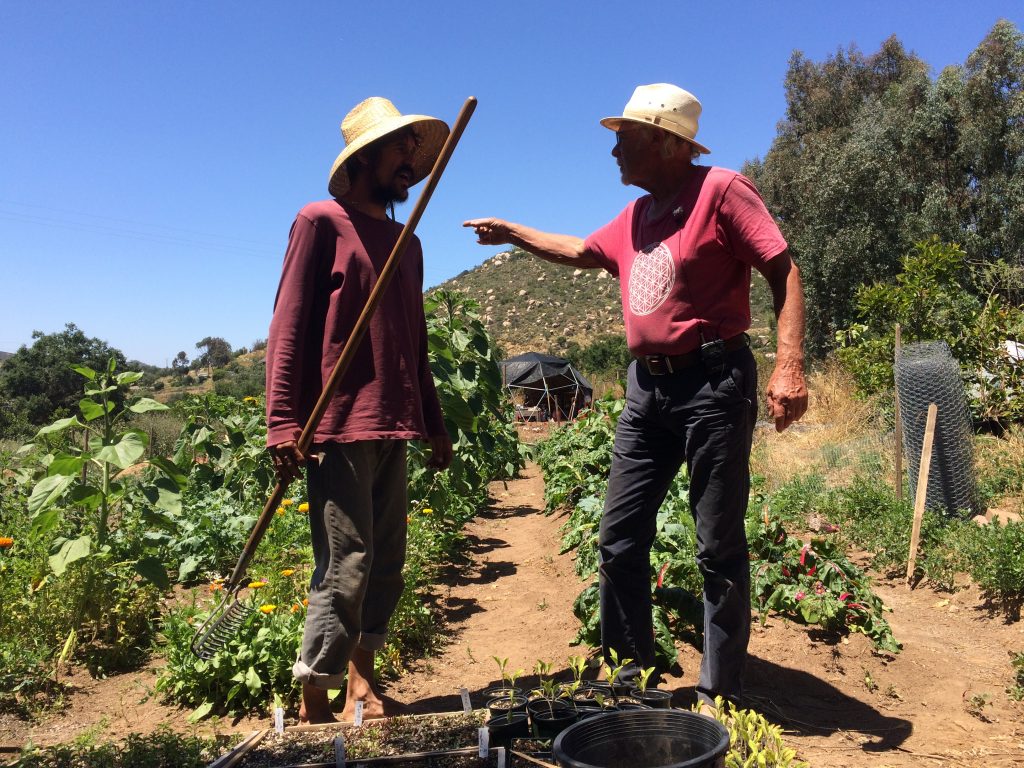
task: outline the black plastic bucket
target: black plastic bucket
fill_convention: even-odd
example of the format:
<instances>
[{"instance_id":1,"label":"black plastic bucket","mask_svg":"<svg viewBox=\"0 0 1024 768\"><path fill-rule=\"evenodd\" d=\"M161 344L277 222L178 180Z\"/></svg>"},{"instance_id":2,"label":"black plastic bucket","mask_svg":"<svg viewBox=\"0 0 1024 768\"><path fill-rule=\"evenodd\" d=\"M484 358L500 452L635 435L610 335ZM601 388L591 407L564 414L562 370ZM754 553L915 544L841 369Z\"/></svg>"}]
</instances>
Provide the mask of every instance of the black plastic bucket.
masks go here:
<instances>
[{"instance_id":1,"label":"black plastic bucket","mask_svg":"<svg viewBox=\"0 0 1024 768\"><path fill-rule=\"evenodd\" d=\"M553 745L553 755L557 763L565 768L722 768L729 745L729 735L724 726L712 719L690 711L650 709L612 712L585 719L570 726L557 737Z\"/></svg>"}]
</instances>

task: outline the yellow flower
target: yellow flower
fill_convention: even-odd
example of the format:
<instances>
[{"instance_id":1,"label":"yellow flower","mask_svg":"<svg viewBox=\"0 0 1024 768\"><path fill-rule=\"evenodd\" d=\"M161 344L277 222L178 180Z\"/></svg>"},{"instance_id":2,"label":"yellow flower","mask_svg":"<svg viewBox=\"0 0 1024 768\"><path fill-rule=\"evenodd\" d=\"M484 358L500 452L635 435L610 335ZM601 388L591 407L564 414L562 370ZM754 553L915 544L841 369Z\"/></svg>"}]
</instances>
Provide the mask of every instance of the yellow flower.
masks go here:
<instances>
[{"instance_id":1,"label":"yellow flower","mask_svg":"<svg viewBox=\"0 0 1024 768\"><path fill-rule=\"evenodd\" d=\"M10 537L0 537L0 549L8 549L12 547L14 543L14 539Z\"/></svg>"},{"instance_id":2,"label":"yellow flower","mask_svg":"<svg viewBox=\"0 0 1024 768\"><path fill-rule=\"evenodd\" d=\"M279 506L276 511L277 516L282 516L284 515L286 511L284 507L285 506Z\"/></svg>"},{"instance_id":3,"label":"yellow flower","mask_svg":"<svg viewBox=\"0 0 1024 768\"><path fill-rule=\"evenodd\" d=\"M278 607L274 604L265 604L260 606L259 610L265 614L270 614Z\"/></svg>"},{"instance_id":4,"label":"yellow flower","mask_svg":"<svg viewBox=\"0 0 1024 768\"><path fill-rule=\"evenodd\" d=\"M294 499L287 498L282 500L281 505L285 507L286 507L290 506L294 504Z\"/></svg>"},{"instance_id":5,"label":"yellow flower","mask_svg":"<svg viewBox=\"0 0 1024 768\"><path fill-rule=\"evenodd\" d=\"M280 575L287 577L292 575L295 573L295 569L289 568L285 569L283 569L280 573Z\"/></svg>"},{"instance_id":6,"label":"yellow flower","mask_svg":"<svg viewBox=\"0 0 1024 768\"><path fill-rule=\"evenodd\" d=\"M306 502L301 502L298 507L298 511L301 513L308 513L309 509L309 504Z\"/></svg>"},{"instance_id":7,"label":"yellow flower","mask_svg":"<svg viewBox=\"0 0 1024 768\"><path fill-rule=\"evenodd\" d=\"M258 399L255 397L249 396L247 396L243 398L243 402L248 403L254 403L252 404L258 403Z\"/></svg>"},{"instance_id":8,"label":"yellow flower","mask_svg":"<svg viewBox=\"0 0 1024 768\"><path fill-rule=\"evenodd\" d=\"M425 508L422 510L424 515L429 515L433 514L433 509L431 508Z\"/></svg>"},{"instance_id":9,"label":"yellow flower","mask_svg":"<svg viewBox=\"0 0 1024 768\"><path fill-rule=\"evenodd\" d=\"M214 592L221 590L224 588L222 583L214 582L209 585L209 591Z\"/></svg>"},{"instance_id":10,"label":"yellow flower","mask_svg":"<svg viewBox=\"0 0 1024 768\"><path fill-rule=\"evenodd\" d=\"M249 583L248 587L254 589L262 588L267 585L267 581L257 580L258 581L253 581Z\"/></svg>"},{"instance_id":11,"label":"yellow flower","mask_svg":"<svg viewBox=\"0 0 1024 768\"><path fill-rule=\"evenodd\" d=\"M308 607L309 602L307 597L302 600L302 604L304 607Z\"/></svg>"}]
</instances>

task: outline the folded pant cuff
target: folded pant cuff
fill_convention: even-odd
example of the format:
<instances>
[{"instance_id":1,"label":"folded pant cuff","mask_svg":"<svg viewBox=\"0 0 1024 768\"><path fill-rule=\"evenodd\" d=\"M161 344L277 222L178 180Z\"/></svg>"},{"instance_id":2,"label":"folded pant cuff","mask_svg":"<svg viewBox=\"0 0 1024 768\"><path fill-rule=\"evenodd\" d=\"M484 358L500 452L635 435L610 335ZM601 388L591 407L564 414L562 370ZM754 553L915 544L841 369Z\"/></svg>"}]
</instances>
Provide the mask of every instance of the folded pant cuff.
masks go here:
<instances>
[{"instance_id":1,"label":"folded pant cuff","mask_svg":"<svg viewBox=\"0 0 1024 768\"><path fill-rule=\"evenodd\" d=\"M302 661L298 659L293 666L292 671L293 677L301 682L310 684L318 688L327 689L339 689L343 687L345 680L345 673L329 674L316 672Z\"/></svg>"}]
</instances>

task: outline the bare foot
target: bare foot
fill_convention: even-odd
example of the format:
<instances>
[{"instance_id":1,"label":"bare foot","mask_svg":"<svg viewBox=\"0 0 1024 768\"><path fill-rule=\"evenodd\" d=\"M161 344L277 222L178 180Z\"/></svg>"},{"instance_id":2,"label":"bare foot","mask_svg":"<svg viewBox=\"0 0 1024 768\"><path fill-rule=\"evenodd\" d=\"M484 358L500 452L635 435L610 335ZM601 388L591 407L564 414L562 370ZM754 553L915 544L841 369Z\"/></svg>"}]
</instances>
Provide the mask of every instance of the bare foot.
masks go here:
<instances>
[{"instance_id":1,"label":"bare foot","mask_svg":"<svg viewBox=\"0 0 1024 768\"><path fill-rule=\"evenodd\" d=\"M406 713L409 709L405 705L390 697L380 694L376 687L373 675L373 652L357 647L354 651L349 664L346 691L346 702L342 715L342 720L354 720L356 702L363 701L363 719L369 719L393 716Z\"/></svg>"},{"instance_id":2,"label":"bare foot","mask_svg":"<svg viewBox=\"0 0 1024 768\"><path fill-rule=\"evenodd\" d=\"M299 723L304 724L311 724L328 723L337 721L330 709L330 703L328 697L328 691L304 682L302 686L302 700L299 710Z\"/></svg>"}]
</instances>

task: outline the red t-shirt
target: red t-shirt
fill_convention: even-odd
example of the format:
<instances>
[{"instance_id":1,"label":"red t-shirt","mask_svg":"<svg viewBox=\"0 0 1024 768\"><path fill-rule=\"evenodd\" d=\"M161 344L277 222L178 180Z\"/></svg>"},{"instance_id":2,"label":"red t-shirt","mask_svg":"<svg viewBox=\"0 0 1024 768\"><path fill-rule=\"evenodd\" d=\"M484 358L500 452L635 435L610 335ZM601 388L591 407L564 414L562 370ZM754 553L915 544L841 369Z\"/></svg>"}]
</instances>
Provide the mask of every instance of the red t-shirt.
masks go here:
<instances>
[{"instance_id":1,"label":"red t-shirt","mask_svg":"<svg viewBox=\"0 0 1024 768\"><path fill-rule=\"evenodd\" d=\"M401 224L371 217L333 200L311 203L301 210L292 226L267 344L267 445L298 439L402 229ZM423 266L420 241L413 238L381 299L365 334L314 436L314 443L383 439L417 439L444 434L444 423L427 356L427 339L422 292Z\"/></svg>"},{"instance_id":2,"label":"red t-shirt","mask_svg":"<svg viewBox=\"0 0 1024 768\"><path fill-rule=\"evenodd\" d=\"M753 184L746 177L723 168L696 166L690 182L677 197L669 211L654 221L646 217L653 200L649 194L630 203L616 218L586 238L585 247L612 276L619 277L627 343L633 354L681 354L700 347L702 333L705 341L729 338L747 330L750 325L749 301L751 268L761 266L786 250L787 244Z\"/></svg>"}]
</instances>

